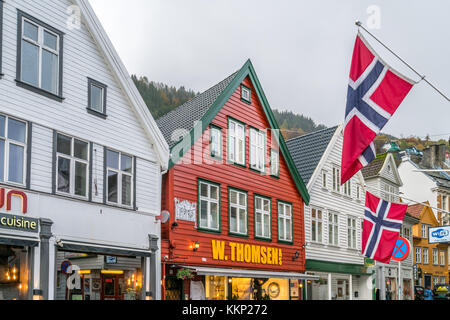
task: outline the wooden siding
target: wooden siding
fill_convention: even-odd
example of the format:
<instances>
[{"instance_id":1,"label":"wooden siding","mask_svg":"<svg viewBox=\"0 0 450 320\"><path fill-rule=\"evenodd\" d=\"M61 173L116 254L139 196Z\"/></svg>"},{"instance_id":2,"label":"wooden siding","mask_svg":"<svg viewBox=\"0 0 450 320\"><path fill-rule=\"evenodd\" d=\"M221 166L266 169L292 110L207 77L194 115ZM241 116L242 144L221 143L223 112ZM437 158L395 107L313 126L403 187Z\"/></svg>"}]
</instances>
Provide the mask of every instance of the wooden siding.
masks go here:
<instances>
[{"instance_id":1,"label":"wooden siding","mask_svg":"<svg viewBox=\"0 0 450 320\"><path fill-rule=\"evenodd\" d=\"M269 128L269 124L251 82L247 76L243 83L252 90L251 105L240 100L240 85L212 121L213 125L222 128L223 164L219 161L210 159L209 140L210 142L209 130L206 130L190 150L164 177L164 190L163 209L168 209L171 213L171 221L163 226L162 237L176 247L173 252L174 258L171 262L193 265L207 265L217 267L230 267L246 269L271 270L279 270L299 272L304 272L304 251L301 247L304 243L303 201L298 191L281 154L279 178L270 177L270 161L271 139L270 130L266 134L266 167L264 175L249 169L249 126L261 129ZM209 233L196 230L193 223L178 220L178 226L172 232L170 226L174 219L174 198L198 203L197 181L198 177L220 184L220 233ZM278 248L283 250L282 265L275 266L227 261L217 261L212 259L211 240L219 240ZM229 236L228 217L228 187L232 187L248 191L248 237ZM225 163L227 156L227 132L229 116L246 124L246 167ZM254 200L255 194L271 197L272 229L272 241L255 240L254 233ZM287 201L293 203L293 244L278 243L277 200ZM205 158L213 164L185 164L187 160L199 154L203 154ZM200 241L200 249L194 253L189 247L195 241ZM292 258L297 250L300 254L299 258L293 262ZM167 249L163 249L162 256L168 255L168 244ZM226 244L225 255L230 256L229 248Z\"/></svg>"}]
</instances>

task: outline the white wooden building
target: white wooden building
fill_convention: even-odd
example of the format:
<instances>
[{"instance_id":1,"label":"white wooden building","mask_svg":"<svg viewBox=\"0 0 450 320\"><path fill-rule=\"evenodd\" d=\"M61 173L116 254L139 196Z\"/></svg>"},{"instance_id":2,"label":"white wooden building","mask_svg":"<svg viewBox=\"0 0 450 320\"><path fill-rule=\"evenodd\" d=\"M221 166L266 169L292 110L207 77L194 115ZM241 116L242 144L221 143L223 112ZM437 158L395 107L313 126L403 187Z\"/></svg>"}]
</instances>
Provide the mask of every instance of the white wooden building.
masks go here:
<instances>
[{"instance_id":1,"label":"white wooden building","mask_svg":"<svg viewBox=\"0 0 450 320\"><path fill-rule=\"evenodd\" d=\"M340 177L343 136L342 126L332 128L323 130L292 139L287 142L288 146L298 170L307 186L311 198L310 205L305 207L306 269L308 273L320 276L320 281L312 282L307 286L307 295L309 299L318 300L330 300L334 299L349 300L372 300L372 275L365 265L365 260L361 253L361 239L365 200L365 195L363 191L364 181L360 171L346 184L341 186Z\"/></svg>"},{"instance_id":2,"label":"white wooden building","mask_svg":"<svg viewBox=\"0 0 450 320\"><path fill-rule=\"evenodd\" d=\"M94 270L82 270L82 287L72 296L70 292L59 292L70 275L63 275L70 263L76 270L76 260L67 258L62 266L60 256L84 257L103 256L111 262L118 256L139 260L138 274L133 275L134 285L140 285L136 298L159 298L160 278L159 248L160 228L154 217L160 214L161 176L167 168L169 153L167 144L87 0L0 0L1 49L0 110L0 224L0 270L6 270L0 276L0 298L47 299L63 298L83 299L94 298L121 299L127 286L127 276L117 263L97 266L100 281L94 278Z\"/></svg>"}]
</instances>

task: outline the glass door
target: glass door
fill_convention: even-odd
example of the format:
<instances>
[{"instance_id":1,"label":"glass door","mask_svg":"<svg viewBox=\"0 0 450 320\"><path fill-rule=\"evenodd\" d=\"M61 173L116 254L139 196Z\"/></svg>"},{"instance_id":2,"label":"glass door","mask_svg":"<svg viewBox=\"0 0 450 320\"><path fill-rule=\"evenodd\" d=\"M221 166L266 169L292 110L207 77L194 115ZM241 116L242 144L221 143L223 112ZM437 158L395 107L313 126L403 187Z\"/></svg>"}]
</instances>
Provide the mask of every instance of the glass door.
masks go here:
<instances>
[{"instance_id":1,"label":"glass door","mask_svg":"<svg viewBox=\"0 0 450 320\"><path fill-rule=\"evenodd\" d=\"M102 295L101 299L104 300L123 300L123 289L124 279L123 275L102 275Z\"/></svg>"}]
</instances>

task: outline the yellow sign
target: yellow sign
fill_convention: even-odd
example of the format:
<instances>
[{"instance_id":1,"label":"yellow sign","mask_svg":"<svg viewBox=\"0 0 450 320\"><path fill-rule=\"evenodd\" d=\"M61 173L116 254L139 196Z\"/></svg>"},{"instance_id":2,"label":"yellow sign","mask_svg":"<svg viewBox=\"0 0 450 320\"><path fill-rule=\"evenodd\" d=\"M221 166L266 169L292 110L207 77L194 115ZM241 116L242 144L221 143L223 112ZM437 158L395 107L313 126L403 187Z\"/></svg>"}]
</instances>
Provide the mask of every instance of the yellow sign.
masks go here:
<instances>
[{"instance_id":1,"label":"yellow sign","mask_svg":"<svg viewBox=\"0 0 450 320\"><path fill-rule=\"evenodd\" d=\"M245 244L232 242L228 242L228 246L230 250L230 256L225 255L225 241L215 240L211 240L213 260L238 262L258 264L282 265L282 250L278 248L249 244Z\"/></svg>"}]
</instances>

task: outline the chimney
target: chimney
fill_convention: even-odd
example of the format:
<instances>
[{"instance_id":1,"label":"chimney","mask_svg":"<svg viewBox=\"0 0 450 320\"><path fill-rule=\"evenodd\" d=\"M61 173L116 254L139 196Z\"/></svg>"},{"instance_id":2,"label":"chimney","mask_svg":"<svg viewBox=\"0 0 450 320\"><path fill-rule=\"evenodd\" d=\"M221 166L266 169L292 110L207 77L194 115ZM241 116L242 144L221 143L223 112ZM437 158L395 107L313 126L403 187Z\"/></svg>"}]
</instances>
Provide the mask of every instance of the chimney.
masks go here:
<instances>
[{"instance_id":1,"label":"chimney","mask_svg":"<svg viewBox=\"0 0 450 320\"><path fill-rule=\"evenodd\" d=\"M425 167L428 168L442 167L443 163L445 160L445 144L433 144L425 149L424 151L423 149L423 156L422 160L420 164Z\"/></svg>"}]
</instances>

